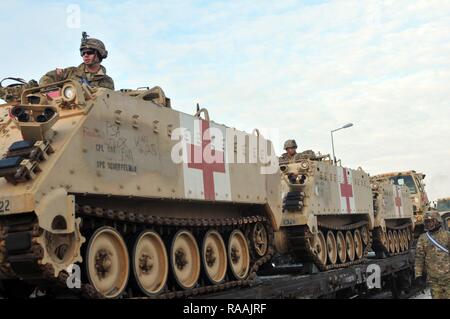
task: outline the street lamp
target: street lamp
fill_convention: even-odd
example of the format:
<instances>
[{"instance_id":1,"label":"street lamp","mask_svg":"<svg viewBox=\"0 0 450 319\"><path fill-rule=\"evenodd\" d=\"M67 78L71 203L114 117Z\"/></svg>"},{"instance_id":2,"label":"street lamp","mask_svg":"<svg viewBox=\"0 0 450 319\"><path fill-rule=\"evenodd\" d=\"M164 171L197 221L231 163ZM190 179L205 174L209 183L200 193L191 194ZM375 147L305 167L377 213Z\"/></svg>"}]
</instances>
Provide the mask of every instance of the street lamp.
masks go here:
<instances>
[{"instance_id":1,"label":"street lamp","mask_svg":"<svg viewBox=\"0 0 450 319\"><path fill-rule=\"evenodd\" d=\"M335 132L339 130L348 128L354 125L351 123L349 123L339 128L332 130L331 133L332 146L333 156L334 164L336 164L336 159L335 154L334 147L333 132Z\"/></svg>"}]
</instances>

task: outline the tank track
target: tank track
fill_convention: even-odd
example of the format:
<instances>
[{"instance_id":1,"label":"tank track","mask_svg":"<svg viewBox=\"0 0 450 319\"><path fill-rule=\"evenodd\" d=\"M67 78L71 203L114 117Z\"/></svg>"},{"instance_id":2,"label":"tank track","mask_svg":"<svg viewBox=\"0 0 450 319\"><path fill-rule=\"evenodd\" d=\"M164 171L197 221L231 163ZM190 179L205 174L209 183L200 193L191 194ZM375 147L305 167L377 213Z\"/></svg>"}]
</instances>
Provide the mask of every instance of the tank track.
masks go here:
<instances>
[{"instance_id":1,"label":"tank track","mask_svg":"<svg viewBox=\"0 0 450 319\"><path fill-rule=\"evenodd\" d=\"M53 266L49 264L43 266L40 262L44 256L43 249L37 241L42 232L35 217L31 219L29 218L23 220L9 225L0 224L0 261L2 261L1 255L3 255L3 262L0 263L0 271L10 279L14 279L19 278L31 285L46 289L51 287L56 292L65 292L83 298L104 298L89 284L83 284L80 289L69 289L67 286L67 280L70 275L65 272L61 272L57 278L54 274ZM16 233L27 233L30 239L30 243L26 249L16 249L7 248L6 239L7 235L13 235Z\"/></svg>"},{"instance_id":2,"label":"tank track","mask_svg":"<svg viewBox=\"0 0 450 319\"><path fill-rule=\"evenodd\" d=\"M389 251L386 246L382 244L381 235L382 231L381 227L379 227L374 230L374 235L373 248L376 253L380 256L384 256L385 258L393 256L401 255L409 253L414 247L414 238L411 238L411 241L409 242L408 249L404 251L400 252L394 252L396 253L389 252ZM408 228L412 225L409 223L406 224L394 227L386 227L387 231L392 230L403 230ZM414 236L412 231L410 236Z\"/></svg>"},{"instance_id":3,"label":"tank track","mask_svg":"<svg viewBox=\"0 0 450 319\"><path fill-rule=\"evenodd\" d=\"M371 248L372 242L372 236L370 231L368 244L364 248L362 258L350 262L331 264L323 264L317 255L313 253L312 247L308 244L309 239L313 238L314 236L306 225L301 227L296 227L288 228L288 232L289 244L296 258L302 261L310 262L314 263L320 271L326 271L334 269L347 267L358 264L363 263L366 259ZM327 230L342 231L355 230L361 227L368 225L368 221L362 221L357 223L341 226L318 223L318 227Z\"/></svg>"},{"instance_id":4,"label":"tank track","mask_svg":"<svg viewBox=\"0 0 450 319\"><path fill-rule=\"evenodd\" d=\"M246 279L229 281L221 284L198 287L186 290L167 290L160 295L149 297L137 297L144 299L163 299L184 298L216 292L240 286L249 286L256 280L258 268L270 260L274 251L273 244L274 240L273 229L265 216L253 216L237 218L213 219L198 219L192 218L186 219L161 217L130 213L86 205L82 206L76 205L76 216L82 218L82 235L85 236L84 231L89 226L100 227L104 225L110 225L119 230L135 232L144 227L156 227L162 230L169 227L184 227L192 230L210 227L227 227L231 229L241 228L249 241L250 227L258 222L263 223L266 228L269 242L265 256L252 260L249 273ZM42 248L35 240L41 234L36 220L32 223L22 224L16 229L12 227L2 227L0 222L0 252L5 246L5 235L26 229L30 236L32 244L29 249L13 254L4 254L6 262L0 264L0 270L12 278L22 278L31 284L43 287L55 288L62 292L66 292L71 295L75 294L81 298L96 299L105 298L91 284L83 282L80 289L68 289L66 283L69 276L66 272L61 272L58 277L54 277L53 267L49 265L43 265L39 263L43 256ZM249 242L250 254L255 257L251 244Z\"/></svg>"}]
</instances>

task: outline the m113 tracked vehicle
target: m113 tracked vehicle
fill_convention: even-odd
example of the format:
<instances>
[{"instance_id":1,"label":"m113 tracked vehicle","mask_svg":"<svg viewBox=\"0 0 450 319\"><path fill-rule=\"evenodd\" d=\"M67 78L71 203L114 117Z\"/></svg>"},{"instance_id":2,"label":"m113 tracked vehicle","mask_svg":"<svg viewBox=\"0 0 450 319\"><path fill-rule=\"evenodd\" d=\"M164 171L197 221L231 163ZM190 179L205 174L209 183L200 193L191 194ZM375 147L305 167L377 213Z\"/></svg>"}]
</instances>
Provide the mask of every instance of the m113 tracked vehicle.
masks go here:
<instances>
[{"instance_id":1,"label":"m113 tracked vehicle","mask_svg":"<svg viewBox=\"0 0 450 319\"><path fill-rule=\"evenodd\" d=\"M446 197L448 198L443 198L437 199L436 203L435 208L441 215L443 219L444 223L444 227L449 231L450 231L450 197Z\"/></svg>"},{"instance_id":2,"label":"m113 tracked vehicle","mask_svg":"<svg viewBox=\"0 0 450 319\"><path fill-rule=\"evenodd\" d=\"M373 176L378 180L387 180L392 182L393 184L401 186L406 186L409 190L410 196L410 200L412 204L414 214L414 218L415 228L414 237L417 238L424 232L424 213L430 209L430 203L427 194L425 190L425 185L423 181L426 175L422 173L418 173L413 170L410 171L400 172L396 172L380 174Z\"/></svg>"},{"instance_id":3,"label":"m113 tracked vehicle","mask_svg":"<svg viewBox=\"0 0 450 319\"><path fill-rule=\"evenodd\" d=\"M382 178L371 177L371 181L374 203L374 213L375 221L373 233L374 237L374 242L373 244L375 252L380 256L389 256L394 255L408 251L412 243L415 223L412 205L410 198L409 188L405 186L399 186Z\"/></svg>"},{"instance_id":4,"label":"m113 tracked vehicle","mask_svg":"<svg viewBox=\"0 0 450 319\"><path fill-rule=\"evenodd\" d=\"M191 116L174 110L160 88L116 91L92 87L69 80L45 86L24 88L21 94L0 107L0 191L0 279L4 284L23 282L44 287L65 286L68 268L75 264L82 268L82 291L91 297L115 298L121 295L179 297L222 289L247 283L255 277L258 267L271 259L274 233L281 223L280 174L261 174L262 162L238 163L225 161L227 154L248 156L252 153L259 153L263 144L272 145L261 137L254 146L238 147L235 138L230 142L229 131L248 140L255 136L211 122L205 108ZM179 140L173 138L178 128L185 128ZM184 161L174 162L173 154L180 155ZM211 154L216 160L206 160L203 154ZM174 153L174 146L179 145L178 151Z\"/></svg>"},{"instance_id":5,"label":"m113 tracked vehicle","mask_svg":"<svg viewBox=\"0 0 450 319\"><path fill-rule=\"evenodd\" d=\"M389 183L375 185L368 174L360 168L356 170L335 165L328 155L324 156L303 157L300 153L291 162L280 161L280 168L282 172L283 210L282 225L280 231L275 234L277 253L276 259L281 263L300 263L316 266L320 271L344 267L363 262L369 251L373 250L379 255L390 255L407 252L409 250L413 225L412 216L412 208L408 200L409 195L406 187L395 186ZM314 272L314 267L309 269Z\"/></svg>"}]
</instances>

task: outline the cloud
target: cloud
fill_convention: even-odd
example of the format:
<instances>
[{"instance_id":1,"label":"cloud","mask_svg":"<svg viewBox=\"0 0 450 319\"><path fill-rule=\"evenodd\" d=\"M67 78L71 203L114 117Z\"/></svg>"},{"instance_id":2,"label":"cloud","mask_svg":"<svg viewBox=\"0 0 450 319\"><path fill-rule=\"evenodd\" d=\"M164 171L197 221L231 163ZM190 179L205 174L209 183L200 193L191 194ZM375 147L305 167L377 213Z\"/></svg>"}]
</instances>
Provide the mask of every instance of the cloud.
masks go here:
<instances>
[{"instance_id":1,"label":"cloud","mask_svg":"<svg viewBox=\"0 0 450 319\"><path fill-rule=\"evenodd\" d=\"M172 99L174 107L184 112L193 113L197 102L209 109L212 120L250 132L255 127L278 128L281 136L276 149L281 152L283 139L296 138L302 148L331 152L330 130L349 122L355 123L354 127L335 133L336 153L348 167L362 167L371 174L389 171L416 169L427 174L429 198L450 196L450 131L448 127L450 92L447 85L450 81L450 1L279 1L197 1L78 1L82 12L80 29L68 29L66 25L68 2L43 1L39 3L20 1L3 5L5 11L18 13L5 16L0 23L3 29L15 25L14 34L4 42L6 49L0 51L0 69L3 75L17 75L26 78L37 77L56 66L75 65L81 60L77 54L81 30L104 40L111 54L105 63L118 88L160 85ZM15 24L20 13L21 24Z\"/></svg>"}]
</instances>

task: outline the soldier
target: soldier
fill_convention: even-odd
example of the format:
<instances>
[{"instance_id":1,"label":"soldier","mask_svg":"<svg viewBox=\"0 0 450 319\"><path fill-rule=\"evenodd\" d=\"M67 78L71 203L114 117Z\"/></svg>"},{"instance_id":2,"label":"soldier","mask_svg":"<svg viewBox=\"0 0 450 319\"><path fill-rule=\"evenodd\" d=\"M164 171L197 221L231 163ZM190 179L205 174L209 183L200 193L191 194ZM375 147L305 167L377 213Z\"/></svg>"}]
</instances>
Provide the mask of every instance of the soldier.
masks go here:
<instances>
[{"instance_id":1,"label":"soldier","mask_svg":"<svg viewBox=\"0 0 450 319\"><path fill-rule=\"evenodd\" d=\"M312 160L317 159L315 153L311 150L307 150L300 153L297 153L296 148L297 150L297 145L295 140L287 140L284 144L284 148L286 151L286 153L283 153L279 159L279 163L282 164L287 164L295 162L298 160L303 159L310 159Z\"/></svg>"},{"instance_id":2,"label":"soldier","mask_svg":"<svg viewBox=\"0 0 450 319\"><path fill-rule=\"evenodd\" d=\"M93 87L102 87L114 90L114 82L106 73L106 68L101 65L103 59L107 58L108 53L103 42L97 39L91 38L88 39L88 35L84 31L80 49L80 53L83 59L83 63L77 67L71 67L64 69L58 69L49 72L41 78L39 83L41 86L69 79L75 79L88 84Z\"/></svg>"},{"instance_id":3,"label":"soldier","mask_svg":"<svg viewBox=\"0 0 450 319\"><path fill-rule=\"evenodd\" d=\"M284 150L287 152L282 154L279 160L281 162L288 163L293 161L295 156L298 153L296 152L297 146L296 141L292 139L293 140L287 140L284 144Z\"/></svg>"},{"instance_id":4,"label":"soldier","mask_svg":"<svg viewBox=\"0 0 450 319\"><path fill-rule=\"evenodd\" d=\"M415 277L419 278L426 274L428 283L431 290L432 299L450 299L450 257L449 253L450 239L449 233L442 228L442 218L438 212L434 211L432 212L427 212L425 216L424 225L426 233L421 235L417 243L415 262Z\"/></svg>"}]
</instances>

